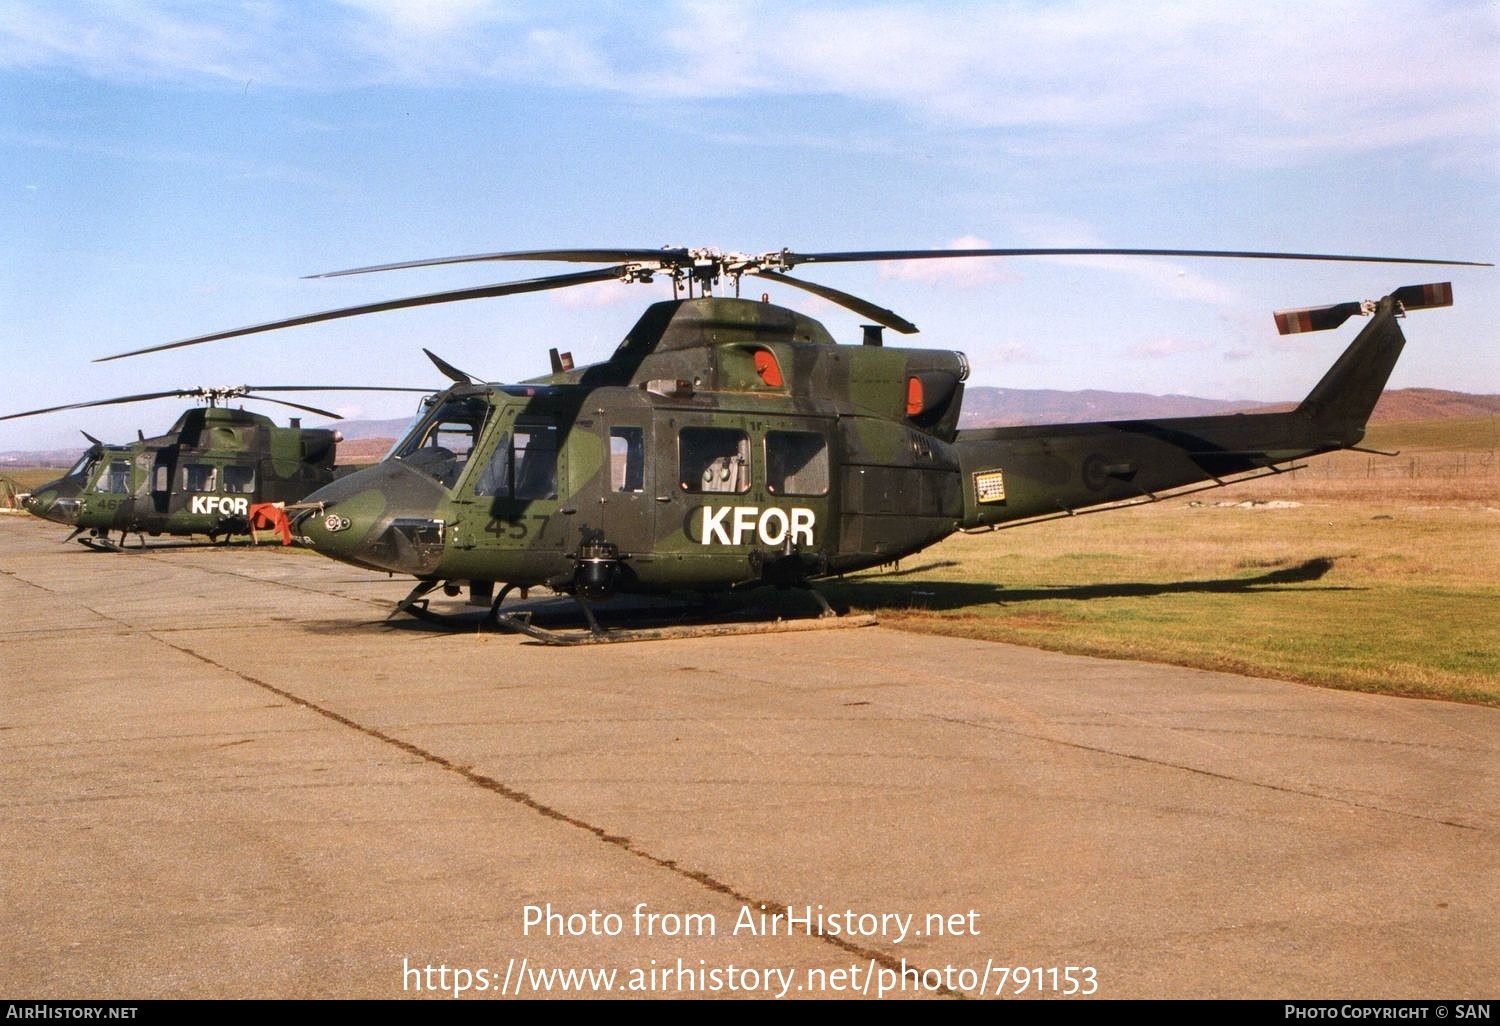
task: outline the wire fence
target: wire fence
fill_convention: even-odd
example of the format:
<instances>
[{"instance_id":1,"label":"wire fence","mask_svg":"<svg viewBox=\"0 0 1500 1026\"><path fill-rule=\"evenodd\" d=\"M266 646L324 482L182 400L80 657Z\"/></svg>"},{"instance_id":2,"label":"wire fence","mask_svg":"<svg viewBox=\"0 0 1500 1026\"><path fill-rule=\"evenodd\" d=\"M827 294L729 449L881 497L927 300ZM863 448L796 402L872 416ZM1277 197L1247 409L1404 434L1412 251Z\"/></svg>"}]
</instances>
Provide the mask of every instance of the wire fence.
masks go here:
<instances>
[{"instance_id":1,"label":"wire fence","mask_svg":"<svg viewBox=\"0 0 1500 1026\"><path fill-rule=\"evenodd\" d=\"M1500 450L1428 452L1386 456L1364 453L1336 453L1317 458L1291 473L1293 477L1312 478L1326 480L1380 480L1385 479L1434 480L1488 478L1500 476Z\"/></svg>"}]
</instances>

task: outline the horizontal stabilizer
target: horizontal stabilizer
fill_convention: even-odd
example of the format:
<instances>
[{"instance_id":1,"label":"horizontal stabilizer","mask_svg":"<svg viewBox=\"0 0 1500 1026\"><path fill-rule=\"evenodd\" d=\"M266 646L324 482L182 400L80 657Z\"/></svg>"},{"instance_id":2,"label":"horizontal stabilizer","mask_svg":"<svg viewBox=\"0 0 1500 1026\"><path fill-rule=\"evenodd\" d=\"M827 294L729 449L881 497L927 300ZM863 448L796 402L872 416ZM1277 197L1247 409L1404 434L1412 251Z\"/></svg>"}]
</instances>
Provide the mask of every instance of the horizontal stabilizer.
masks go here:
<instances>
[{"instance_id":1,"label":"horizontal stabilizer","mask_svg":"<svg viewBox=\"0 0 1500 1026\"><path fill-rule=\"evenodd\" d=\"M1372 314L1377 306L1376 301L1341 303L1327 306L1280 311L1274 314L1278 332L1283 335L1304 332L1326 330L1338 327L1351 316ZM1452 283L1444 283L1407 286L1395 290L1390 296L1403 311L1448 306L1452 305Z\"/></svg>"}]
</instances>

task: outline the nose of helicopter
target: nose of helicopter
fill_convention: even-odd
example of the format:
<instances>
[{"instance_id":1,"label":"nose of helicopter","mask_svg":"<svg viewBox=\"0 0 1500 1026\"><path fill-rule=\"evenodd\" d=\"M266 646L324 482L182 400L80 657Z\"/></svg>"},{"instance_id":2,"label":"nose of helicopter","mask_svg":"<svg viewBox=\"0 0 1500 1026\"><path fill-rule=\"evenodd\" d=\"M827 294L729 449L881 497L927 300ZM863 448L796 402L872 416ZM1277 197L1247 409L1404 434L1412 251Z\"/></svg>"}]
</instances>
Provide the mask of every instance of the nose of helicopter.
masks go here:
<instances>
[{"instance_id":1,"label":"nose of helicopter","mask_svg":"<svg viewBox=\"0 0 1500 1026\"><path fill-rule=\"evenodd\" d=\"M24 497L21 504L29 513L43 519L60 524L76 525L79 513L79 502L77 498L63 495L59 490L45 486Z\"/></svg>"},{"instance_id":2,"label":"nose of helicopter","mask_svg":"<svg viewBox=\"0 0 1500 1026\"><path fill-rule=\"evenodd\" d=\"M297 530L306 543L318 553L337 560L369 568L414 575L431 572L441 555L443 523L432 518L443 491L436 482L394 460L343 477L308 496L303 503L312 507L298 521Z\"/></svg>"}]
</instances>

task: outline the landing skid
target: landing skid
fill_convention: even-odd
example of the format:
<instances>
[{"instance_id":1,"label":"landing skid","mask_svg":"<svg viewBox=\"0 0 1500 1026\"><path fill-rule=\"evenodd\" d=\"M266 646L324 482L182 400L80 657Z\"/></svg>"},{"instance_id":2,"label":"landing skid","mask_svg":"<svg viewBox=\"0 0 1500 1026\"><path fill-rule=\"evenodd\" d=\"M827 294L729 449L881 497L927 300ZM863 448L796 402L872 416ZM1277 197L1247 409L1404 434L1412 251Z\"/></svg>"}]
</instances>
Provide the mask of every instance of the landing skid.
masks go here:
<instances>
[{"instance_id":1,"label":"landing skid","mask_svg":"<svg viewBox=\"0 0 1500 1026\"><path fill-rule=\"evenodd\" d=\"M444 584L439 581L420 581L405 598L398 602L386 619L391 619L403 612L421 621L452 627L473 626L473 619L439 613L430 609L427 595ZM503 587L490 606L486 621L499 621L499 606L512 591L519 590L523 599L527 597L528 589L509 584Z\"/></svg>"},{"instance_id":2,"label":"landing skid","mask_svg":"<svg viewBox=\"0 0 1500 1026\"><path fill-rule=\"evenodd\" d=\"M671 626L659 628L621 628L593 630L555 631L542 628L532 623L530 611L498 615L494 621L503 629L522 634L548 646L565 646L791 632L874 626L878 621L869 615L820 617L810 619Z\"/></svg>"},{"instance_id":3,"label":"landing skid","mask_svg":"<svg viewBox=\"0 0 1500 1026\"><path fill-rule=\"evenodd\" d=\"M122 532L118 543L111 540L107 531L100 530L78 537L76 536L81 532L77 531L66 540L76 537L79 543L96 551L117 553L125 551L125 541L129 532ZM139 547L143 549L145 545L144 536L138 535Z\"/></svg>"},{"instance_id":4,"label":"landing skid","mask_svg":"<svg viewBox=\"0 0 1500 1026\"><path fill-rule=\"evenodd\" d=\"M533 623L533 609L501 614L500 605L514 587L507 584L496 597L482 623L492 623L502 630L523 635L545 645L562 646L756 634L762 634L873 626L878 622L870 615L840 616L828 604L822 595L810 588L803 589L818 601L821 611L817 617L795 619L747 620L632 628L628 627L605 628L599 622L589 601L573 597L588 624L584 629L552 630ZM473 628L477 622L473 616L462 617L436 612L430 608L427 596L443 585L437 581L421 581L394 608L388 619L404 613L422 621L453 628ZM523 599L527 590L521 589Z\"/></svg>"}]
</instances>

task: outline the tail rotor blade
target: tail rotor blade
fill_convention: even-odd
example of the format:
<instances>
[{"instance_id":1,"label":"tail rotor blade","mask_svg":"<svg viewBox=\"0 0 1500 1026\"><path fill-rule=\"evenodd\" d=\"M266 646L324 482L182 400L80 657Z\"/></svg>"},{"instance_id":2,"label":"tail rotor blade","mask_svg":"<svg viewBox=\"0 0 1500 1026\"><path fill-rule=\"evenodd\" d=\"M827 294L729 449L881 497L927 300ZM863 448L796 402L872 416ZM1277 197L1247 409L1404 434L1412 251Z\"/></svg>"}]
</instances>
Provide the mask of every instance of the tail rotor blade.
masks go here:
<instances>
[{"instance_id":1,"label":"tail rotor blade","mask_svg":"<svg viewBox=\"0 0 1500 1026\"><path fill-rule=\"evenodd\" d=\"M1279 311L1274 314L1278 332L1283 335L1336 328L1352 316L1372 314L1377 305L1376 301L1347 302L1326 306ZM1405 310L1412 310L1451 306L1453 301L1451 283L1445 283L1405 286L1397 289L1389 296Z\"/></svg>"},{"instance_id":2,"label":"tail rotor blade","mask_svg":"<svg viewBox=\"0 0 1500 1026\"><path fill-rule=\"evenodd\" d=\"M1396 290L1391 296L1407 310L1422 309L1451 306L1453 302L1451 283L1444 282L1424 285L1405 286Z\"/></svg>"},{"instance_id":3,"label":"tail rotor blade","mask_svg":"<svg viewBox=\"0 0 1500 1026\"><path fill-rule=\"evenodd\" d=\"M1364 306L1359 302L1346 302L1334 305L1279 311L1274 314L1275 322L1279 333L1283 335L1289 334L1334 329L1353 316L1361 315Z\"/></svg>"}]
</instances>

